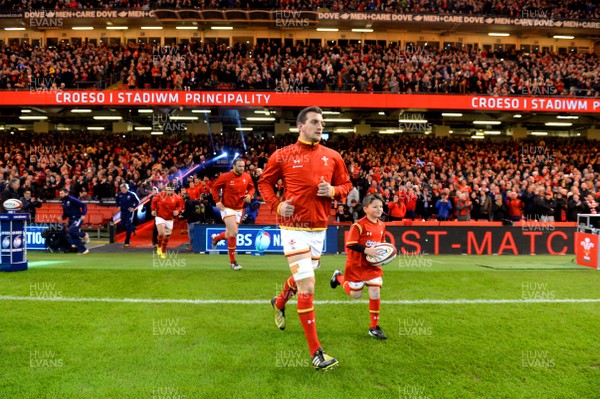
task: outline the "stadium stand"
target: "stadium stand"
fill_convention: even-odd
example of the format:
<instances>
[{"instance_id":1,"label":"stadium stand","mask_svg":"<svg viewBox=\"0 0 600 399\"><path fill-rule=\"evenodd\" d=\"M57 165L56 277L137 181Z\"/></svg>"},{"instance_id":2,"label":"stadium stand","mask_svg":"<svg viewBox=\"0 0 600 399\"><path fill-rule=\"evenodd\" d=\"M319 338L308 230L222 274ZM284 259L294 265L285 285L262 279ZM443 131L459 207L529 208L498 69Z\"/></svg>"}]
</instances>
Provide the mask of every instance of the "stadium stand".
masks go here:
<instances>
[{"instance_id":1,"label":"stadium stand","mask_svg":"<svg viewBox=\"0 0 600 399\"><path fill-rule=\"evenodd\" d=\"M406 137L402 140L384 136L349 136L326 144L340 151L348 167L361 198L370 193L381 193L387 201L394 201L394 195L407 204L416 200L416 218L422 218L423 189L427 186L434 204L444 191L454 202L460 193L466 193L474 199L481 191L492 200L499 194L504 202L508 202L513 191L523 203L519 207L521 213L532 212L535 196L541 196L556 208L555 202L562 203L564 214L552 213L558 219L571 219L567 201L579 196L581 209L600 211L599 206L591 204L600 198L600 149L588 140L547 140L543 143L545 154L543 158L528 154L529 146L539 148L540 142L476 142L462 138L426 138ZM55 200L61 187L68 187L75 196L87 191L91 200L99 201L113 198L121 182L126 181L142 198L150 191L147 186L160 187L184 171L205 162L208 137L188 136L184 145L179 136L149 141L144 138L118 138L105 134L74 134L36 136L33 142L57 143L51 158L34 154L40 147L24 143L19 135L3 137L2 144L5 154L0 170L2 174L2 189L7 180L16 176L22 180L20 191L31 188L36 196L44 200ZM274 139L262 140L249 135L245 143L256 151L246 153L248 170L256 178L259 169L263 168L271 151L294 141L295 135L278 136ZM197 174L201 194L208 194L210 183L225 168L205 168ZM115 211L98 206L91 210L86 224L94 225L106 222ZM243 152L239 136L235 138L215 137L218 149ZM46 204L38 212L38 219L47 221L47 215L60 214L59 204ZM269 221L270 211L262 207L257 223ZM492 218L490 213L481 218ZM184 156L191 151L192 157Z\"/></svg>"},{"instance_id":2,"label":"stadium stand","mask_svg":"<svg viewBox=\"0 0 600 399\"><path fill-rule=\"evenodd\" d=\"M596 54L539 54L520 51L500 51L445 49L441 51L417 49L413 52L393 46L362 45L336 46L296 45L287 51L276 42L251 46L238 42L233 45L201 44L193 41L188 44L180 44L175 52L149 44L121 46L94 46L90 44L73 45L61 44L56 48L32 48L28 46L0 46L0 54L5 59L0 74L0 89L37 89L104 88L120 80L122 88L139 89L208 90L258 90L283 92L310 91L386 93L471 93L495 95L546 95L588 97L600 97L600 63ZM41 64L38 59L48 60Z\"/></svg>"},{"instance_id":3,"label":"stadium stand","mask_svg":"<svg viewBox=\"0 0 600 399\"><path fill-rule=\"evenodd\" d=\"M341 0L220 0L205 0L201 1L181 0L135 1L131 2L122 0L107 1L97 0L41 0L25 1L5 0L0 3L0 9L23 10L35 10L120 9L126 8L135 10L174 9L184 10L189 9L205 10L216 9L269 10L294 10L317 11L321 10L342 11L361 11L397 13L450 14L459 15L520 16L524 11L531 10L542 12L552 18L576 19L581 18L600 18L600 10L597 4L588 0L570 0L559 4L546 0L519 0L506 2L487 0L482 1L466 0L451 1L439 0L406 0L402 1L392 0L375 1Z\"/></svg>"}]
</instances>

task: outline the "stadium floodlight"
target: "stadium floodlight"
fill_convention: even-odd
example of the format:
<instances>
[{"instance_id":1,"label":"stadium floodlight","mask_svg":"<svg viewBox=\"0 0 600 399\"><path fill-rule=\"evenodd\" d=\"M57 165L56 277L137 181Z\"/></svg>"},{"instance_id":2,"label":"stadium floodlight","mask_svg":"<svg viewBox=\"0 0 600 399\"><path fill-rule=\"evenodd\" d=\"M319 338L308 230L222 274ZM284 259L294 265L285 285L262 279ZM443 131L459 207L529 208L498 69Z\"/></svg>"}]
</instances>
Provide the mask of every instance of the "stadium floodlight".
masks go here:
<instances>
[{"instance_id":1,"label":"stadium floodlight","mask_svg":"<svg viewBox=\"0 0 600 399\"><path fill-rule=\"evenodd\" d=\"M352 29L352 32L361 33L371 33L375 31L372 29L365 29L359 28L357 29Z\"/></svg>"},{"instance_id":2,"label":"stadium floodlight","mask_svg":"<svg viewBox=\"0 0 600 399\"><path fill-rule=\"evenodd\" d=\"M269 110L265 110L267 109L263 110L255 110L254 113L257 114L265 114L263 115L269 116L270 114Z\"/></svg>"},{"instance_id":3,"label":"stadium floodlight","mask_svg":"<svg viewBox=\"0 0 600 399\"><path fill-rule=\"evenodd\" d=\"M151 131L151 135L163 135L163 132L161 131Z\"/></svg>"},{"instance_id":4,"label":"stadium floodlight","mask_svg":"<svg viewBox=\"0 0 600 399\"><path fill-rule=\"evenodd\" d=\"M212 25L211 30L233 30L233 27L227 26L213 26Z\"/></svg>"},{"instance_id":5,"label":"stadium floodlight","mask_svg":"<svg viewBox=\"0 0 600 399\"><path fill-rule=\"evenodd\" d=\"M275 118L273 117L247 117L246 120L249 121L275 121Z\"/></svg>"},{"instance_id":6,"label":"stadium floodlight","mask_svg":"<svg viewBox=\"0 0 600 399\"><path fill-rule=\"evenodd\" d=\"M153 110L151 109L138 109L138 113L143 114L143 113L147 113L149 114L153 113Z\"/></svg>"},{"instance_id":7,"label":"stadium floodlight","mask_svg":"<svg viewBox=\"0 0 600 399\"><path fill-rule=\"evenodd\" d=\"M562 127L569 127L573 125L573 123L567 122L547 122L546 121L545 126Z\"/></svg>"},{"instance_id":8,"label":"stadium floodlight","mask_svg":"<svg viewBox=\"0 0 600 399\"><path fill-rule=\"evenodd\" d=\"M464 115L461 113L442 113L442 116L445 117L461 117Z\"/></svg>"},{"instance_id":9,"label":"stadium floodlight","mask_svg":"<svg viewBox=\"0 0 600 399\"><path fill-rule=\"evenodd\" d=\"M558 114L557 119L571 119L576 120L580 118L577 116L563 115L559 115Z\"/></svg>"},{"instance_id":10,"label":"stadium floodlight","mask_svg":"<svg viewBox=\"0 0 600 399\"><path fill-rule=\"evenodd\" d=\"M20 116L19 119L24 120L46 120L49 118L46 116L38 116L33 115L29 116Z\"/></svg>"},{"instance_id":11,"label":"stadium floodlight","mask_svg":"<svg viewBox=\"0 0 600 399\"><path fill-rule=\"evenodd\" d=\"M334 128L334 133L350 133L354 132L354 128L336 128L335 130Z\"/></svg>"},{"instance_id":12,"label":"stadium floodlight","mask_svg":"<svg viewBox=\"0 0 600 399\"><path fill-rule=\"evenodd\" d=\"M161 30L164 28L161 26L142 26L141 29L144 30Z\"/></svg>"},{"instance_id":13,"label":"stadium floodlight","mask_svg":"<svg viewBox=\"0 0 600 399\"><path fill-rule=\"evenodd\" d=\"M385 112L381 111L377 113L379 114L377 115L380 115L385 116Z\"/></svg>"},{"instance_id":14,"label":"stadium floodlight","mask_svg":"<svg viewBox=\"0 0 600 399\"><path fill-rule=\"evenodd\" d=\"M253 128L251 127L236 127L235 130L238 131L253 131Z\"/></svg>"},{"instance_id":15,"label":"stadium floodlight","mask_svg":"<svg viewBox=\"0 0 600 399\"><path fill-rule=\"evenodd\" d=\"M130 28L126 26L107 26L106 29L109 30L127 30Z\"/></svg>"},{"instance_id":16,"label":"stadium floodlight","mask_svg":"<svg viewBox=\"0 0 600 399\"><path fill-rule=\"evenodd\" d=\"M195 116L170 116L169 119L173 121L195 121L199 119L199 117Z\"/></svg>"},{"instance_id":17,"label":"stadium floodlight","mask_svg":"<svg viewBox=\"0 0 600 399\"><path fill-rule=\"evenodd\" d=\"M484 131L483 133L486 135L500 135L501 133L501 131L494 131L488 130L490 131Z\"/></svg>"},{"instance_id":18,"label":"stadium floodlight","mask_svg":"<svg viewBox=\"0 0 600 399\"><path fill-rule=\"evenodd\" d=\"M21 112L24 113L30 113L33 111L30 109L22 109Z\"/></svg>"},{"instance_id":19,"label":"stadium floodlight","mask_svg":"<svg viewBox=\"0 0 600 399\"><path fill-rule=\"evenodd\" d=\"M211 110L208 110L202 109L200 110L194 110L190 111L193 113L197 113L210 114L211 112Z\"/></svg>"},{"instance_id":20,"label":"stadium floodlight","mask_svg":"<svg viewBox=\"0 0 600 399\"><path fill-rule=\"evenodd\" d=\"M88 129L86 130L95 131L102 131L106 128L99 126L90 126L86 128Z\"/></svg>"},{"instance_id":21,"label":"stadium floodlight","mask_svg":"<svg viewBox=\"0 0 600 399\"><path fill-rule=\"evenodd\" d=\"M177 26L176 29L179 30L196 30L199 28L195 26Z\"/></svg>"},{"instance_id":22,"label":"stadium floodlight","mask_svg":"<svg viewBox=\"0 0 600 399\"><path fill-rule=\"evenodd\" d=\"M93 116L93 119L96 120L120 120L123 118L120 116L104 116L100 115L102 116Z\"/></svg>"},{"instance_id":23,"label":"stadium floodlight","mask_svg":"<svg viewBox=\"0 0 600 399\"><path fill-rule=\"evenodd\" d=\"M553 37L554 39L558 39L571 40L575 38L575 36L567 35L554 35Z\"/></svg>"},{"instance_id":24,"label":"stadium floodlight","mask_svg":"<svg viewBox=\"0 0 600 399\"><path fill-rule=\"evenodd\" d=\"M486 137L482 135L474 135L470 137L472 138L470 139L483 139Z\"/></svg>"},{"instance_id":25,"label":"stadium floodlight","mask_svg":"<svg viewBox=\"0 0 600 399\"><path fill-rule=\"evenodd\" d=\"M487 34L489 35L487 36L496 37L509 37L510 35L510 33L504 33L492 32Z\"/></svg>"},{"instance_id":26,"label":"stadium floodlight","mask_svg":"<svg viewBox=\"0 0 600 399\"><path fill-rule=\"evenodd\" d=\"M23 31L27 29L23 27L22 27L7 27L3 29L6 31Z\"/></svg>"},{"instance_id":27,"label":"stadium floodlight","mask_svg":"<svg viewBox=\"0 0 600 399\"><path fill-rule=\"evenodd\" d=\"M80 26L76 27L72 27L72 30L78 31L93 30L94 30L94 27L88 26Z\"/></svg>"},{"instance_id":28,"label":"stadium floodlight","mask_svg":"<svg viewBox=\"0 0 600 399\"><path fill-rule=\"evenodd\" d=\"M139 131L151 131L152 129L152 127L138 126L134 127L134 130Z\"/></svg>"},{"instance_id":29,"label":"stadium floodlight","mask_svg":"<svg viewBox=\"0 0 600 399\"><path fill-rule=\"evenodd\" d=\"M424 119L399 119L399 122L403 123L426 124L428 123L428 120Z\"/></svg>"},{"instance_id":30,"label":"stadium floodlight","mask_svg":"<svg viewBox=\"0 0 600 399\"><path fill-rule=\"evenodd\" d=\"M522 115L520 114L517 114L513 115L513 118L522 118Z\"/></svg>"},{"instance_id":31,"label":"stadium floodlight","mask_svg":"<svg viewBox=\"0 0 600 399\"><path fill-rule=\"evenodd\" d=\"M322 115L340 115L340 112L338 111L324 111L323 110Z\"/></svg>"},{"instance_id":32,"label":"stadium floodlight","mask_svg":"<svg viewBox=\"0 0 600 399\"><path fill-rule=\"evenodd\" d=\"M325 121L323 122L340 123L347 123L352 122L352 119L348 118L328 118L323 120Z\"/></svg>"},{"instance_id":33,"label":"stadium floodlight","mask_svg":"<svg viewBox=\"0 0 600 399\"><path fill-rule=\"evenodd\" d=\"M473 121L473 124L478 125L499 125L503 122L499 121Z\"/></svg>"},{"instance_id":34,"label":"stadium floodlight","mask_svg":"<svg viewBox=\"0 0 600 399\"><path fill-rule=\"evenodd\" d=\"M300 130L296 127L297 128L290 128L289 131L293 133L298 133L299 131Z\"/></svg>"},{"instance_id":35,"label":"stadium floodlight","mask_svg":"<svg viewBox=\"0 0 600 399\"><path fill-rule=\"evenodd\" d=\"M548 135L548 132L538 131L535 131L531 132L531 135L540 136L544 136Z\"/></svg>"},{"instance_id":36,"label":"stadium floodlight","mask_svg":"<svg viewBox=\"0 0 600 399\"><path fill-rule=\"evenodd\" d=\"M337 32L340 30L337 28L317 28L316 30L319 32Z\"/></svg>"},{"instance_id":37,"label":"stadium floodlight","mask_svg":"<svg viewBox=\"0 0 600 399\"><path fill-rule=\"evenodd\" d=\"M90 113L93 111L90 109L85 109L81 108L83 109L73 109L69 112L76 113Z\"/></svg>"}]
</instances>

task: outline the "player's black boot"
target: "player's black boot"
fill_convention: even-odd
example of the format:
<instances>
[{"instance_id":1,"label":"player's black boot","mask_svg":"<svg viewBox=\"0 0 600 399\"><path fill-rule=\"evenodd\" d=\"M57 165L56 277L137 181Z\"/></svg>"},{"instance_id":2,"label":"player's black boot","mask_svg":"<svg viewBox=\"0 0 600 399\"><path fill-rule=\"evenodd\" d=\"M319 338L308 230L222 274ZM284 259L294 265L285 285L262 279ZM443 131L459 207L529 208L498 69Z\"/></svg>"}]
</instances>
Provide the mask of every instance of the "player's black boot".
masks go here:
<instances>
[{"instance_id":1,"label":"player's black boot","mask_svg":"<svg viewBox=\"0 0 600 399\"><path fill-rule=\"evenodd\" d=\"M339 364L338 360L328 355L323 352L322 348L320 348L313 354L312 364L316 370L328 370L338 365Z\"/></svg>"},{"instance_id":2,"label":"player's black boot","mask_svg":"<svg viewBox=\"0 0 600 399\"><path fill-rule=\"evenodd\" d=\"M340 275L342 275L342 272L338 269L339 270L335 270L330 280L330 285L332 289L334 289L341 284L337 281L337 277Z\"/></svg>"},{"instance_id":3,"label":"player's black boot","mask_svg":"<svg viewBox=\"0 0 600 399\"><path fill-rule=\"evenodd\" d=\"M383 332L379 326L377 326L375 327L370 329L369 331L369 335L375 338L382 340L386 340L388 338L387 337Z\"/></svg>"}]
</instances>

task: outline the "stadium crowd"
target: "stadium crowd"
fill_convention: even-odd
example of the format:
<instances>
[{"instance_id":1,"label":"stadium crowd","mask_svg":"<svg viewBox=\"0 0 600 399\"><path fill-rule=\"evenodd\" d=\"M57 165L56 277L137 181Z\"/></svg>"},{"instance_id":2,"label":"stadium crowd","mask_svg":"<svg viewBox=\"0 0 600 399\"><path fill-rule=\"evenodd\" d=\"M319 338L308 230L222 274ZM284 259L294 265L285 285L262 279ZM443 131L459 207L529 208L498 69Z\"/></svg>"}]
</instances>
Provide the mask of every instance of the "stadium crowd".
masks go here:
<instances>
[{"instance_id":1,"label":"stadium crowd","mask_svg":"<svg viewBox=\"0 0 600 399\"><path fill-rule=\"evenodd\" d=\"M575 220L577 213L600 213L600 148L597 143L584 140L529 141L504 143L456 138L447 139L379 136L364 136L341 136L326 143L340 152L347 165L355 187L344 202L335 204L337 221L351 221L361 216L360 200L367 194L378 193L384 197L386 220L418 219L459 220L519 220L523 217L558 221ZM25 140L17 134L3 136L0 143L4 155L0 163L0 192L13 177L20 180L19 195L29 188L33 197L45 200L58 198L60 188L67 188L74 196L88 200L114 197L123 181L142 198L152 193L153 187L162 188L170 181L210 206L210 186L219 173L229 169L230 160L218 165L208 161L225 150L244 154L249 172L256 184L271 153L277 148L295 142L297 135L278 136L274 139L262 139L257 134L245 136L246 151L238 135L214 136L214 151L207 136L176 136L149 140L145 137L82 133L36 135ZM280 180L275 192L282 196L286 188Z\"/></svg>"},{"instance_id":2,"label":"stadium crowd","mask_svg":"<svg viewBox=\"0 0 600 399\"><path fill-rule=\"evenodd\" d=\"M160 0L156 1L142 0L4 0L0 2L0 9L23 10L38 10L42 9L63 10L88 9L129 9L140 10L163 9L188 9L207 10L212 9L275 10L279 9L313 11L324 10L344 12L350 11L373 12L466 15L501 16L553 19L561 19L600 18L600 7L592 0L569 0L558 4L549 0L516 0L508 1L486 0L479 1L471 0L323 0L203 0L199 1L183 0Z\"/></svg>"},{"instance_id":3,"label":"stadium crowd","mask_svg":"<svg viewBox=\"0 0 600 399\"><path fill-rule=\"evenodd\" d=\"M251 46L239 42L232 46L192 42L166 47L147 44L121 46L94 46L88 43L75 45L59 44L57 48L32 48L25 45L1 46L0 89L55 89L72 88L83 82L92 82L97 87L106 87L113 79L132 89L210 90L223 89L275 91L281 93L299 94L322 91L385 93L455 93L466 94L600 97L600 63L596 54L530 54L523 51L489 51L478 49L445 49L441 51L365 44L334 46L299 45L284 48L277 42L263 43Z\"/></svg>"}]
</instances>

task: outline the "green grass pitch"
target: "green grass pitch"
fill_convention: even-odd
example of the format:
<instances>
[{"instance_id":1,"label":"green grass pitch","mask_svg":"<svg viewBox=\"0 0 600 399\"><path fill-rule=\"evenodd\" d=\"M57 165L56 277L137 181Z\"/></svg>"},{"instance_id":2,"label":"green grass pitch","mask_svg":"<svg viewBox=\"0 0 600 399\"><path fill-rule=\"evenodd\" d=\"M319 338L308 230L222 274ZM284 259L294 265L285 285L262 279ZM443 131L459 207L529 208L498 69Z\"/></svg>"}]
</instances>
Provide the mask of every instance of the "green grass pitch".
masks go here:
<instances>
[{"instance_id":1,"label":"green grass pitch","mask_svg":"<svg viewBox=\"0 0 600 399\"><path fill-rule=\"evenodd\" d=\"M368 336L369 317L366 299L351 300L340 287L333 291L328 284L333 270L344 266L344 256L324 256L317 277L315 305L320 340L326 352L338 358L340 366L326 373L313 370L294 301L288 304L288 326L284 332L276 329L269 300L280 290L289 273L283 256L237 257L244 270L230 272L226 256L175 254L164 262L148 254L91 254L87 256L30 253L30 269L26 272L0 273L0 399L45 398L185 399L200 398L541 398L600 398L600 272L573 264L573 256L400 256L385 269L380 325L390 339L379 342Z\"/></svg>"}]
</instances>

